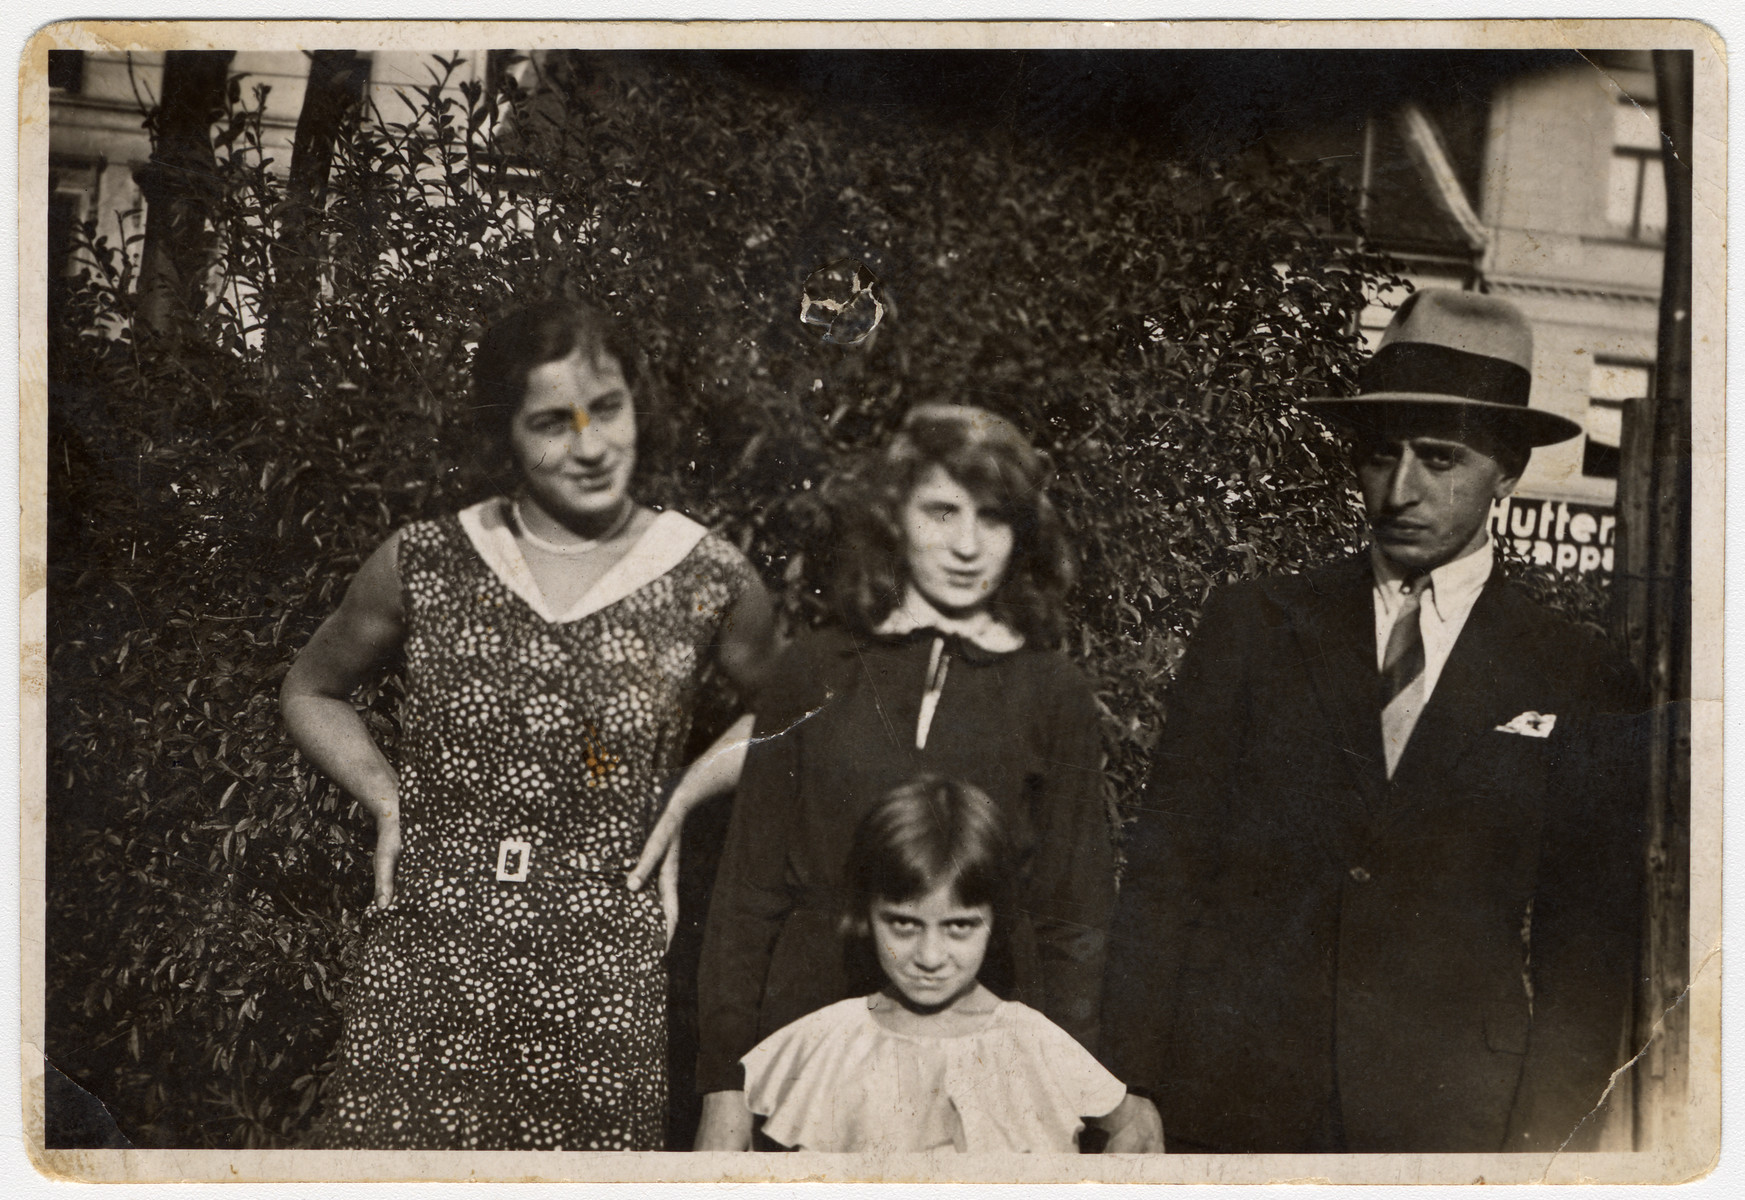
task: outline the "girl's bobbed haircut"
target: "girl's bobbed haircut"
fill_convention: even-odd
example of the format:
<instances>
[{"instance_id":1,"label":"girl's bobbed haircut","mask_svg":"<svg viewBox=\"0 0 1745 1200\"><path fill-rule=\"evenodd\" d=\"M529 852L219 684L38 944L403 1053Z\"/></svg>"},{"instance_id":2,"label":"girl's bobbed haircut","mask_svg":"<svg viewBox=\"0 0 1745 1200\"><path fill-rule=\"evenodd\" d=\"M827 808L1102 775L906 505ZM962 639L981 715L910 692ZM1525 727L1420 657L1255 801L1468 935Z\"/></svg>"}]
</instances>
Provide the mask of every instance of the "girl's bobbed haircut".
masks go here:
<instances>
[{"instance_id":1,"label":"girl's bobbed haircut","mask_svg":"<svg viewBox=\"0 0 1745 1200\"><path fill-rule=\"evenodd\" d=\"M642 357L617 321L586 304L555 297L515 309L494 322L480 339L473 358L471 428L485 465L494 471L513 471L509 451L511 427L524 399L530 373L538 367L565 359L579 350L594 363L607 356L616 361L634 396L639 464L657 432L655 400Z\"/></svg>"},{"instance_id":2,"label":"girl's bobbed haircut","mask_svg":"<svg viewBox=\"0 0 1745 1200\"><path fill-rule=\"evenodd\" d=\"M875 991L885 982L871 938L870 912L880 899L899 903L917 900L941 886L949 886L957 903L968 906L990 905L994 913L992 934L979 979L996 994L1007 995L1015 982L1009 928L1014 905L1016 870L1015 852L1001 812L984 791L965 783L929 774L893 789L862 818L853 837L846 870L848 906L842 920L845 976L853 992Z\"/></svg>"},{"instance_id":3,"label":"girl's bobbed haircut","mask_svg":"<svg viewBox=\"0 0 1745 1200\"><path fill-rule=\"evenodd\" d=\"M989 603L990 612L1038 647L1052 645L1061 636L1063 600L1073 577L1073 559L1060 520L1045 493L1049 473L1046 460L1011 422L987 410L965 405L923 404L911 409L886 450L841 491L836 513L842 531L831 595L836 614L852 631L870 635L901 601L909 576L901 510L930 468L939 467L981 503L991 506L1014 530L1014 546L1005 577Z\"/></svg>"},{"instance_id":4,"label":"girl's bobbed haircut","mask_svg":"<svg viewBox=\"0 0 1745 1200\"><path fill-rule=\"evenodd\" d=\"M904 902L918 899L942 886L949 886L958 902L967 906L1001 904L1012 880L1011 846L1001 815L988 795L970 784L936 776L923 776L890 791L859 823L852 842L848 873L855 911L862 917L877 900Z\"/></svg>"}]
</instances>

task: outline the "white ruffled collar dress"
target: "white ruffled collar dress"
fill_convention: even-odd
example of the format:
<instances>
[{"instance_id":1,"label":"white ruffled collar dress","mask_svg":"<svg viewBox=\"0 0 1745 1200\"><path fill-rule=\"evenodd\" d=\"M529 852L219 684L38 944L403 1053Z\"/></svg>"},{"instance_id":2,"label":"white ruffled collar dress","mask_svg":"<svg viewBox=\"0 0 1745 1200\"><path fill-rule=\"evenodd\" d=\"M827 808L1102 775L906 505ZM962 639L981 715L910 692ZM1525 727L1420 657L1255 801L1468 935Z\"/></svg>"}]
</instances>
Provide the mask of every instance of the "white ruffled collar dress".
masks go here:
<instances>
[{"instance_id":1,"label":"white ruffled collar dress","mask_svg":"<svg viewBox=\"0 0 1745 1200\"><path fill-rule=\"evenodd\" d=\"M875 997L854 997L826 1007L780 1029L744 1056L747 1105L764 1118L763 1133L781 1145L809 1151L866 1152L1074 1152L1085 1118L1109 1115L1125 1097L1127 1088L1063 1030L1023 1003L1002 1000L976 1030L956 1036L932 1037L896 1033L879 1024L870 1008Z\"/></svg>"}]
</instances>

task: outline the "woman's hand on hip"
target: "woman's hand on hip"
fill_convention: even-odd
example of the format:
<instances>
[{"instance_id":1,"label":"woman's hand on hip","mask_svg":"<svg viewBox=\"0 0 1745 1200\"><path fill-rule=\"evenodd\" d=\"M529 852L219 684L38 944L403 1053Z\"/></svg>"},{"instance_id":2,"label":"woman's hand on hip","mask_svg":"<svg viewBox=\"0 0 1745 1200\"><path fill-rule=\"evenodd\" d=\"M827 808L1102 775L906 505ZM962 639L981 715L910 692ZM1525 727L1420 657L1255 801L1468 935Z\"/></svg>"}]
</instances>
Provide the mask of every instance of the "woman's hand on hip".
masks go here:
<instances>
[{"instance_id":1,"label":"woman's hand on hip","mask_svg":"<svg viewBox=\"0 0 1745 1200\"><path fill-rule=\"evenodd\" d=\"M376 816L377 837L373 858L374 888L374 904L380 910L390 906L394 897L394 871L402 846L402 839L398 807L396 802L387 811Z\"/></svg>"},{"instance_id":2,"label":"woman's hand on hip","mask_svg":"<svg viewBox=\"0 0 1745 1200\"><path fill-rule=\"evenodd\" d=\"M736 787L753 729L752 714L745 714L731 724L689 768L674 787L649 836L637 862L626 877L629 890L638 892L657 871L661 904L667 918L667 943L669 947L678 921L678 887L679 851L685 819L696 806Z\"/></svg>"},{"instance_id":3,"label":"woman's hand on hip","mask_svg":"<svg viewBox=\"0 0 1745 1200\"><path fill-rule=\"evenodd\" d=\"M676 930L679 913L678 881L683 825L688 809L677 803L674 796L651 831L637 862L627 876L627 887L634 892L640 891L651 876L656 877L659 898L666 924L666 945L669 949Z\"/></svg>"},{"instance_id":4,"label":"woman's hand on hip","mask_svg":"<svg viewBox=\"0 0 1745 1200\"><path fill-rule=\"evenodd\" d=\"M400 534L393 535L370 556L351 583L339 608L325 621L290 666L281 689L281 712L294 742L311 763L358 801L377 821L377 840L373 861L374 905L383 909L392 902L394 869L401 847L399 786L397 773L372 738L350 697L404 642L406 628L396 557Z\"/></svg>"},{"instance_id":5,"label":"woman's hand on hip","mask_svg":"<svg viewBox=\"0 0 1745 1200\"><path fill-rule=\"evenodd\" d=\"M682 839L676 834L672 839L668 850L661 863L658 882L659 898L665 921L666 932L665 947L670 949L676 931L680 908L678 886Z\"/></svg>"}]
</instances>

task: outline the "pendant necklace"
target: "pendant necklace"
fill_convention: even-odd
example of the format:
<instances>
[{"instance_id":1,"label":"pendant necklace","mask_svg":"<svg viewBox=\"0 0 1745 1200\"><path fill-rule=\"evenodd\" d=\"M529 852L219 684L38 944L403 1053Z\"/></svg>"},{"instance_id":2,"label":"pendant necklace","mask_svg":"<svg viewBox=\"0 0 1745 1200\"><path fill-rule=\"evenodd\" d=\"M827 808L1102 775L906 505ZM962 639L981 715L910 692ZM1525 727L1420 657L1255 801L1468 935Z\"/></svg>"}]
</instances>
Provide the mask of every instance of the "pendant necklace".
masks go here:
<instances>
[{"instance_id":1,"label":"pendant necklace","mask_svg":"<svg viewBox=\"0 0 1745 1200\"><path fill-rule=\"evenodd\" d=\"M532 545L551 555L566 557L581 556L595 551L618 536L628 524L634 514L635 505L627 501L622 515L606 533L597 538L571 543L556 543L543 538L532 531L522 514L519 505L519 498L511 500L512 513L522 536Z\"/></svg>"}]
</instances>

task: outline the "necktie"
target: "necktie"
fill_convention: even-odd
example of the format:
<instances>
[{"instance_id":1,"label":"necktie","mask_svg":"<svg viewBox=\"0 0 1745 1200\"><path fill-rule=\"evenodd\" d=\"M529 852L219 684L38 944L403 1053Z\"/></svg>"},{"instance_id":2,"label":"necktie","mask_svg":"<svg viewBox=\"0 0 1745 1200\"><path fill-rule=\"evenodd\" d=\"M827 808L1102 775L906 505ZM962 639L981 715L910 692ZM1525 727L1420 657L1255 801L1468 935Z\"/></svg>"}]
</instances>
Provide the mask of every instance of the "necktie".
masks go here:
<instances>
[{"instance_id":1,"label":"necktie","mask_svg":"<svg viewBox=\"0 0 1745 1200\"><path fill-rule=\"evenodd\" d=\"M1423 594L1430 586L1430 576L1426 574L1402 582L1402 601L1389 634L1381 670L1382 732L1387 775L1391 780L1425 702L1425 655L1419 619Z\"/></svg>"}]
</instances>

